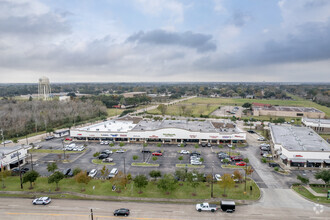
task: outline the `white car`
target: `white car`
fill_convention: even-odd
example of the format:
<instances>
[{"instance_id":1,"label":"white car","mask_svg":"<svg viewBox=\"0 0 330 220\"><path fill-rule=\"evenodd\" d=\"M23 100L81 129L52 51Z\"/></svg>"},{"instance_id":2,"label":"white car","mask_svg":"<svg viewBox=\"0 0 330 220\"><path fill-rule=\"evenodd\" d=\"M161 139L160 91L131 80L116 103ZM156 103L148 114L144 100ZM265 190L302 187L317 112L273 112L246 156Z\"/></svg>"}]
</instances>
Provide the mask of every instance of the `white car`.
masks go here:
<instances>
[{"instance_id":1,"label":"white car","mask_svg":"<svg viewBox=\"0 0 330 220\"><path fill-rule=\"evenodd\" d=\"M201 161L197 160L192 160L191 163L191 165L200 165L203 163Z\"/></svg>"},{"instance_id":2,"label":"white car","mask_svg":"<svg viewBox=\"0 0 330 220\"><path fill-rule=\"evenodd\" d=\"M215 174L214 177L216 180L217 181L222 181L221 176L220 174Z\"/></svg>"},{"instance_id":3,"label":"white car","mask_svg":"<svg viewBox=\"0 0 330 220\"><path fill-rule=\"evenodd\" d=\"M122 149L120 149L115 152L117 153L122 153L126 152Z\"/></svg>"},{"instance_id":4,"label":"white car","mask_svg":"<svg viewBox=\"0 0 330 220\"><path fill-rule=\"evenodd\" d=\"M89 173L89 175L87 176L94 178L96 175L98 171L96 170L98 169L92 169Z\"/></svg>"},{"instance_id":5,"label":"white car","mask_svg":"<svg viewBox=\"0 0 330 220\"><path fill-rule=\"evenodd\" d=\"M189 154L190 152L186 150L181 150L180 154Z\"/></svg>"},{"instance_id":6,"label":"white car","mask_svg":"<svg viewBox=\"0 0 330 220\"><path fill-rule=\"evenodd\" d=\"M1 145L13 143L13 141L11 140L6 140L0 144L3 144Z\"/></svg>"},{"instance_id":7,"label":"white car","mask_svg":"<svg viewBox=\"0 0 330 220\"><path fill-rule=\"evenodd\" d=\"M101 161L105 163L113 162L113 158L106 158Z\"/></svg>"},{"instance_id":8,"label":"white car","mask_svg":"<svg viewBox=\"0 0 330 220\"><path fill-rule=\"evenodd\" d=\"M258 141L265 141L265 138L263 137L258 137Z\"/></svg>"},{"instance_id":9,"label":"white car","mask_svg":"<svg viewBox=\"0 0 330 220\"><path fill-rule=\"evenodd\" d=\"M104 141L100 141L100 144L103 145L106 143Z\"/></svg>"},{"instance_id":10,"label":"white car","mask_svg":"<svg viewBox=\"0 0 330 220\"><path fill-rule=\"evenodd\" d=\"M51 202L51 198L47 197L41 197L36 199L35 199L32 201L33 205L46 205L50 203Z\"/></svg>"}]
</instances>

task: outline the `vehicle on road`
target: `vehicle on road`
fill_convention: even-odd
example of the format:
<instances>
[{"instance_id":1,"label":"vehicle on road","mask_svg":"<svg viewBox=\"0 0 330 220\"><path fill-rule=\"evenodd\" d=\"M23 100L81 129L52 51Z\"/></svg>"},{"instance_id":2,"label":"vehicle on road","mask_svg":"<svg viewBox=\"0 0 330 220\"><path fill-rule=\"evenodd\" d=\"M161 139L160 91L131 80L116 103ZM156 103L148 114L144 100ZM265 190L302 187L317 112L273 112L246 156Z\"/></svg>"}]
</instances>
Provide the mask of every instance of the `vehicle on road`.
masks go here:
<instances>
[{"instance_id":1,"label":"vehicle on road","mask_svg":"<svg viewBox=\"0 0 330 220\"><path fill-rule=\"evenodd\" d=\"M105 163L113 162L113 158L106 158L101 161Z\"/></svg>"},{"instance_id":2,"label":"vehicle on road","mask_svg":"<svg viewBox=\"0 0 330 220\"><path fill-rule=\"evenodd\" d=\"M231 213L235 211L235 202L233 201L221 201L220 203L220 207L222 211L229 213Z\"/></svg>"},{"instance_id":3,"label":"vehicle on road","mask_svg":"<svg viewBox=\"0 0 330 220\"><path fill-rule=\"evenodd\" d=\"M2 142L1 145L13 143L13 141L11 140L6 140Z\"/></svg>"},{"instance_id":4,"label":"vehicle on road","mask_svg":"<svg viewBox=\"0 0 330 220\"><path fill-rule=\"evenodd\" d=\"M252 134L256 133L256 132L252 130L248 130L247 132Z\"/></svg>"},{"instance_id":5,"label":"vehicle on road","mask_svg":"<svg viewBox=\"0 0 330 220\"><path fill-rule=\"evenodd\" d=\"M162 156L163 155L161 151L156 151L151 154L154 156Z\"/></svg>"},{"instance_id":6,"label":"vehicle on road","mask_svg":"<svg viewBox=\"0 0 330 220\"><path fill-rule=\"evenodd\" d=\"M41 197L36 199L35 199L32 201L33 205L46 205L50 203L51 202L51 198L47 197Z\"/></svg>"},{"instance_id":7,"label":"vehicle on road","mask_svg":"<svg viewBox=\"0 0 330 220\"><path fill-rule=\"evenodd\" d=\"M181 150L180 154L189 154L190 152L186 150Z\"/></svg>"},{"instance_id":8,"label":"vehicle on road","mask_svg":"<svg viewBox=\"0 0 330 220\"><path fill-rule=\"evenodd\" d=\"M54 136L47 136L45 139L46 141L54 139Z\"/></svg>"},{"instance_id":9,"label":"vehicle on road","mask_svg":"<svg viewBox=\"0 0 330 220\"><path fill-rule=\"evenodd\" d=\"M98 157L98 159L104 159L109 157L109 155L107 154L100 154Z\"/></svg>"},{"instance_id":10,"label":"vehicle on road","mask_svg":"<svg viewBox=\"0 0 330 220\"><path fill-rule=\"evenodd\" d=\"M242 161L237 163L236 162L236 166L246 166L246 163Z\"/></svg>"},{"instance_id":11,"label":"vehicle on road","mask_svg":"<svg viewBox=\"0 0 330 220\"><path fill-rule=\"evenodd\" d=\"M125 150L121 149L120 149L115 152L117 153L125 153Z\"/></svg>"},{"instance_id":12,"label":"vehicle on road","mask_svg":"<svg viewBox=\"0 0 330 220\"><path fill-rule=\"evenodd\" d=\"M217 210L217 206L214 204L204 203L200 203L202 204L196 204L196 210L200 212L203 211L208 211L215 212Z\"/></svg>"},{"instance_id":13,"label":"vehicle on road","mask_svg":"<svg viewBox=\"0 0 330 220\"><path fill-rule=\"evenodd\" d=\"M114 211L114 216L128 216L130 214L130 210L125 208L121 208Z\"/></svg>"},{"instance_id":14,"label":"vehicle on road","mask_svg":"<svg viewBox=\"0 0 330 220\"><path fill-rule=\"evenodd\" d=\"M220 174L215 174L214 177L215 180L218 181L222 181L221 176Z\"/></svg>"},{"instance_id":15,"label":"vehicle on road","mask_svg":"<svg viewBox=\"0 0 330 220\"><path fill-rule=\"evenodd\" d=\"M94 178L96 175L98 171L96 170L98 169L93 169L89 172L88 176Z\"/></svg>"}]
</instances>

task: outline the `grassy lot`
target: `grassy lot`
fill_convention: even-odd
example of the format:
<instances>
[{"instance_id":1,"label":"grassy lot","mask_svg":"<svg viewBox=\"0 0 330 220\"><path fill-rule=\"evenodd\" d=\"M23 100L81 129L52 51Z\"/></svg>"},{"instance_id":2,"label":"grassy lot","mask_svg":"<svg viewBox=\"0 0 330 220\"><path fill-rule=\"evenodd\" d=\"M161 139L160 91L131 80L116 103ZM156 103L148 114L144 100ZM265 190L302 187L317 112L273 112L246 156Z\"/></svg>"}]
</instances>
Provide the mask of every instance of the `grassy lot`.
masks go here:
<instances>
[{"instance_id":1,"label":"grassy lot","mask_svg":"<svg viewBox=\"0 0 330 220\"><path fill-rule=\"evenodd\" d=\"M48 153L59 154L63 154L64 152L63 150L59 150L43 149L30 149L29 152L32 153ZM86 149L82 151L65 151L65 154L69 154L82 153L86 151Z\"/></svg>"},{"instance_id":2,"label":"grassy lot","mask_svg":"<svg viewBox=\"0 0 330 220\"><path fill-rule=\"evenodd\" d=\"M320 134L321 137L326 140L329 139L330 139L330 134Z\"/></svg>"},{"instance_id":3,"label":"grassy lot","mask_svg":"<svg viewBox=\"0 0 330 220\"><path fill-rule=\"evenodd\" d=\"M86 189L82 193L93 195L120 196L135 197L163 198L180 199L205 199L210 198L211 186L207 183L200 183L198 187L194 188L188 183L184 182L181 186L177 183L176 190L167 195L167 194L159 190L155 182L151 181L146 188L142 189L143 193L139 194L139 189L136 188L132 182L127 185L126 189L122 188L120 193L112 191L112 183L109 181L105 181L93 179L87 185L83 184L77 184L74 179L63 179L59 184L60 190L62 192L81 192L82 188ZM253 189L251 195L250 193L244 194L244 183L239 184L235 187L225 190L228 196L227 199L238 199L255 200L259 198L260 192L254 181L248 181L247 186L248 190L252 185ZM56 184L48 184L47 178L38 178L33 189L29 190L29 183L24 184L24 190L32 192L55 192ZM8 177L5 181L6 188L3 191L21 191L18 177ZM214 197L222 197L224 189L218 184L214 184ZM96 188L93 190L93 185ZM196 195L192 195L194 192Z\"/></svg>"},{"instance_id":4,"label":"grassy lot","mask_svg":"<svg viewBox=\"0 0 330 220\"><path fill-rule=\"evenodd\" d=\"M155 164L145 163L141 162L143 163L135 162L130 165L134 166L149 167L159 167L159 164Z\"/></svg>"},{"instance_id":5,"label":"grassy lot","mask_svg":"<svg viewBox=\"0 0 330 220\"><path fill-rule=\"evenodd\" d=\"M126 109L119 109L109 108L107 109L108 117L117 116L115 115L119 115Z\"/></svg>"},{"instance_id":6,"label":"grassy lot","mask_svg":"<svg viewBox=\"0 0 330 220\"><path fill-rule=\"evenodd\" d=\"M176 164L176 167L181 168L185 168L186 166L187 165L188 168L203 168L206 166L202 165L197 165L187 164Z\"/></svg>"},{"instance_id":7,"label":"grassy lot","mask_svg":"<svg viewBox=\"0 0 330 220\"><path fill-rule=\"evenodd\" d=\"M229 105L233 105L242 106L246 102L252 103L253 102L276 105L295 106L314 107L320 110L325 112L328 117L330 117L330 108L318 104L308 100L299 99L295 100L282 100L248 99L244 99L222 98L203 98L197 97L180 103L176 105L169 106L167 110L166 114L175 116L184 115L180 106L185 105L188 113L191 111L191 114L186 115L193 115L194 117L198 117L202 114L204 115L208 115L218 108L220 106ZM253 117L262 120L267 120L269 116L260 116L258 117ZM154 109L156 110L149 111L149 113L154 114L160 114L160 110Z\"/></svg>"},{"instance_id":8,"label":"grassy lot","mask_svg":"<svg viewBox=\"0 0 330 220\"><path fill-rule=\"evenodd\" d=\"M325 187L327 188L323 187L320 187L310 186L315 192L320 193L327 193L328 191L329 189L330 191L330 187Z\"/></svg>"},{"instance_id":9,"label":"grassy lot","mask_svg":"<svg viewBox=\"0 0 330 220\"><path fill-rule=\"evenodd\" d=\"M304 187L300 185L298 186L294 186L292 187L293 189L294 190L301 195L306 198L315 202L320 203L326 203L330 204L330 200L326 200L328 199L325 197L317 197L312 194Z\"/></svg>"},{"instance_id":10,"label":"grassy lot","mask_svg":"<svg viewBox=\"0 0 330 220\"><path fill-rule=\"evenodd\" d=\"M103 160L99 159L94 159L93 158L92 163L97 164L105 165L109 165L112 166L117 164L112 162L106 163L101 161Z\"/></svg>"},{"instance_id":11,"label":"grassy lot","mask_svg":"<svg viewBox=\"0 0 330 220\"><path fill-rule=\"evenodd\" d=\"M225 168L238 169L245 169L245 166L241 166L231 165L223 165L220 167Z\"/></svg>"}]
</instances>

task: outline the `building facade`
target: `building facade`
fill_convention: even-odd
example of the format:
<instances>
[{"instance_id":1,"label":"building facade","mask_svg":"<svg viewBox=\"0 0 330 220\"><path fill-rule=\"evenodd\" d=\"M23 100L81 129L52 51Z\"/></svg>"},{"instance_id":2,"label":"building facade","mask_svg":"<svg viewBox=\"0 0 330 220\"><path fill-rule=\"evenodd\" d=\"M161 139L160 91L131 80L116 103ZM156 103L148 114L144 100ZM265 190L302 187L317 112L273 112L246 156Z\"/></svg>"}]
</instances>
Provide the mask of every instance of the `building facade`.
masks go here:
<instances>
[{"instance_id":1,"label":"building facade","mask_svg":"<svg viewBox=\"0 0 330 220\"><path fill-rule=\"evenodd\" d=\"M15 146L13 147L0 147L0 164L5 170L9 170L13 168L18 166L18 162L20 162L20 166L21 165L25 164L28 154L27 152L28 146Z\"/></svg>"},{"instance_id":2,"label":"building facade","mask_svg":"<svg viewBox=\"0 0 330 220\"><path fill-rule=\"evenodd\" d=\"M307 118L303 118L302 120L302 124L307 127L311 128L316 132L320 134L330 134L330 119L317 119Z\"/></svg>"},{"instance_id":3,"label":"building facade","mask_svg":"<svg viewBox=\"0 0 330 220\"><path fill-rule=\"evenodd\" d=\"M319 118L323 118L325 117L325 113L315 108L307 107L302 107L282 106L268 106L263 107L255 106L253 108L253 115L256 116L264 116L285 117L298 117Z\"/></svg>"}]
</instances>

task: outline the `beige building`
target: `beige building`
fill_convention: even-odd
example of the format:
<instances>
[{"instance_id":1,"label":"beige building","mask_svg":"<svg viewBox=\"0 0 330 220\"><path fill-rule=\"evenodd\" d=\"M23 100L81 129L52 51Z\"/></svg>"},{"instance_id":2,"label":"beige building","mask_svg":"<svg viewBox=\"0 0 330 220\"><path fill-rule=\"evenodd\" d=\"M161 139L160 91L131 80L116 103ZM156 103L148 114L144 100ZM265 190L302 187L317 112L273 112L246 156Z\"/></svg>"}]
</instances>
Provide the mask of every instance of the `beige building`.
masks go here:
<instances>
[{"instance_id":1,"label":"beige building","mask_svg":"<svg viewBox=\"0 0 330 220\"><path fill-rule=\"evenodd\" d=\"M330 134L330 119L317 119L307 118L303 118L301 123L307 127L311 128L316 132L320 134Z\"/></svg>"},{"instance_id":2,"label":"beige building","mask_svg":"<svg viewBox=\"0 0 330 220\"><path fill-rule=\"evenodd\" d=\"M309 107L303 107L283 106L268 106L270 107L264 106L266 107L253 107L253 115L256 116L265 116L286 117L298 117L319 118L323 118L325 117L325 113L315 108Z\"/></svg>"},{"instance_id":3,"label":"beige building","mask_svg":"<svg viewBox=\"0 0 330 220\"><path fill-rule=\"evenodd\" d=\"M146 94L146 92L130 92L126 93L121 94L126 98L139 97L147 95Z\"/></svg>"}]
</instances>

